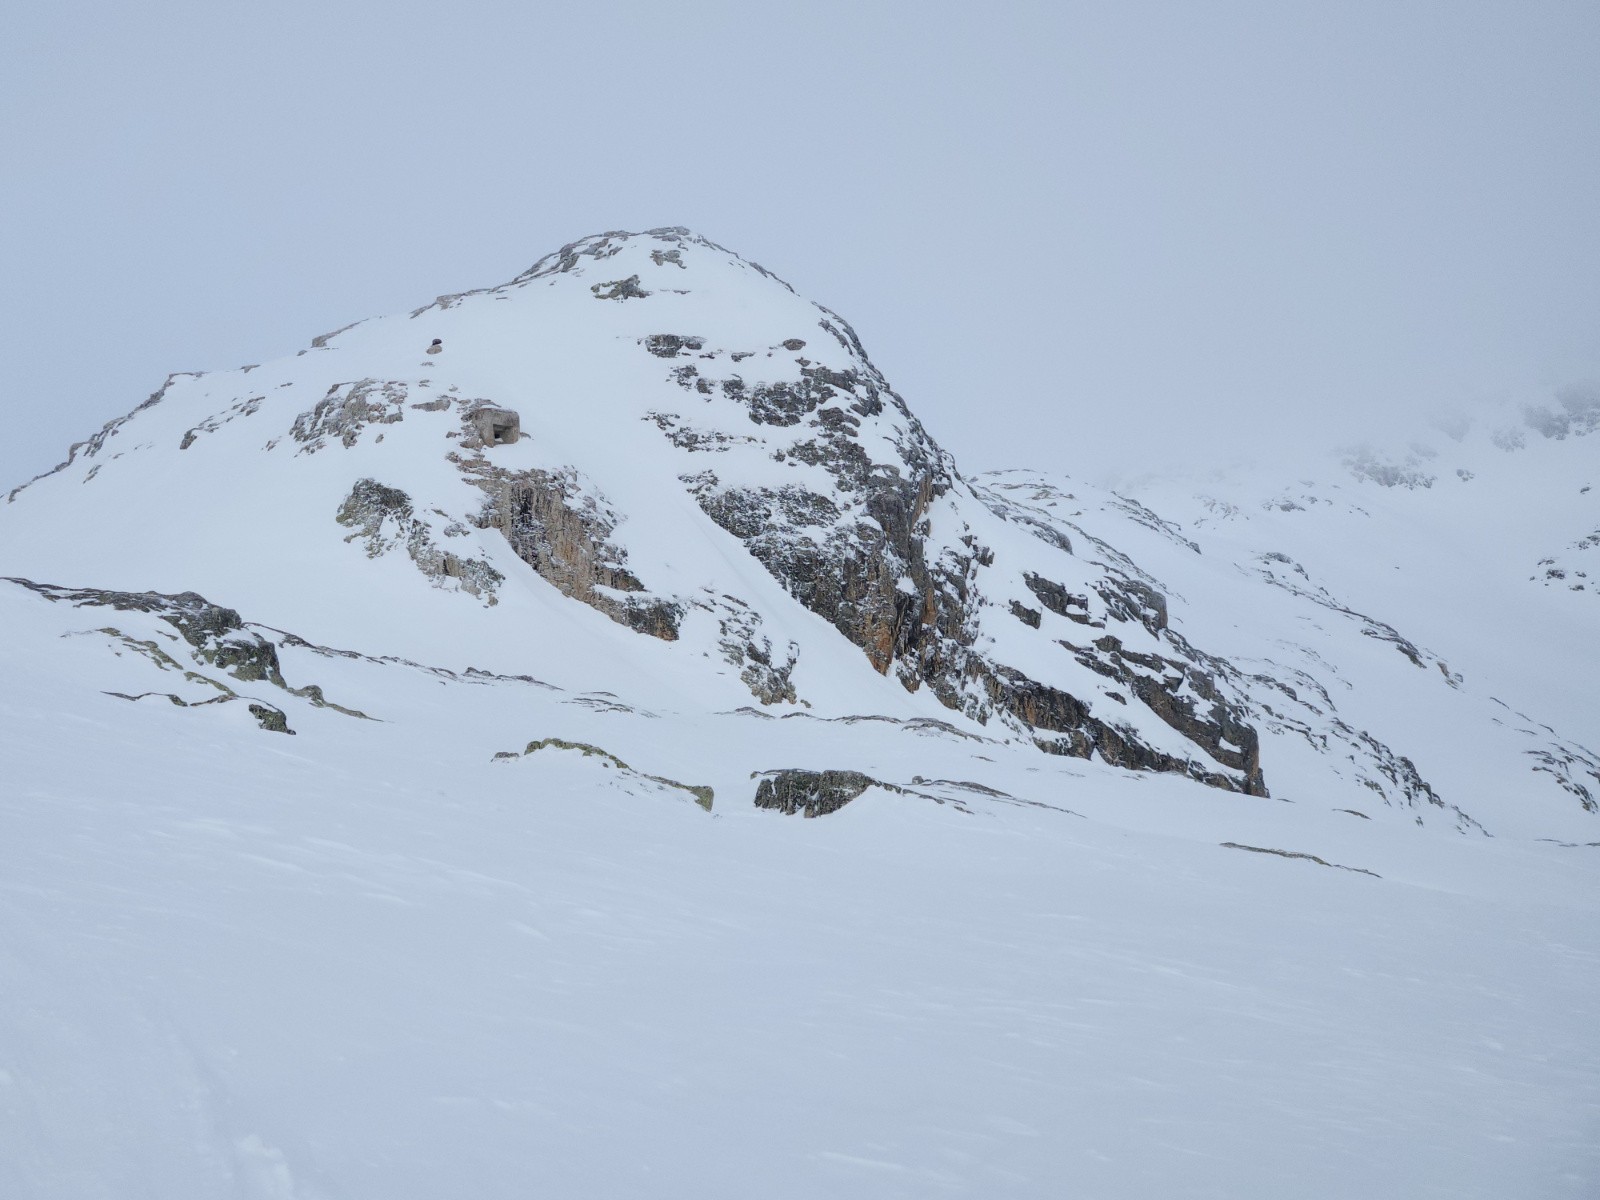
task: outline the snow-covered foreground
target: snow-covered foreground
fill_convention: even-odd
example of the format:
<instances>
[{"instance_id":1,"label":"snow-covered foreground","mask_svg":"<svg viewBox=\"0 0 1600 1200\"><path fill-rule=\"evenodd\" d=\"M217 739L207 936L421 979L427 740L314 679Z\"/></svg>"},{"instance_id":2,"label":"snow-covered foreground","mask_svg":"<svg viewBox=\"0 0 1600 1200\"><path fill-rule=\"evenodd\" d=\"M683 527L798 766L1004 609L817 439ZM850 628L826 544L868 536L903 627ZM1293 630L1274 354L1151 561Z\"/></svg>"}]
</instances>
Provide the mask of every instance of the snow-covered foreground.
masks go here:
<instances>
[{"instance_id":1,"label":"snow-covered foreground","mask_svg":"<svg viewBox=\"0 0 1600 1200\"><path fill-rule=\"evenodd\" d=\"M284 650L284 675L376 720L285 702L294 738L263 732L237 702L193 707L107 695L170 687L173 675L98 630L110 619L4 585L0 778L0 1195L37 1200L105 1198L762 1197L1588 1197L1600 1190L1600 1057L1593 1032L1600 963L1593 848L1475 837L1204 788L1175 776L1135 775L915 725L636 710L522 681L450 679L405 665ZM821 821L754 809L751 771L794 765L857 768L915 791L873 790ZM602 746L642 775L560 747L496 760L546 736ZM644 773L716 788L712 812ZM128 639L162 639L154 617L116 613ZM1337 867L1223 846L1222 842L1315 855ZM937 781L979 781L1007 798Z\"/></svg>"}]
</instances>

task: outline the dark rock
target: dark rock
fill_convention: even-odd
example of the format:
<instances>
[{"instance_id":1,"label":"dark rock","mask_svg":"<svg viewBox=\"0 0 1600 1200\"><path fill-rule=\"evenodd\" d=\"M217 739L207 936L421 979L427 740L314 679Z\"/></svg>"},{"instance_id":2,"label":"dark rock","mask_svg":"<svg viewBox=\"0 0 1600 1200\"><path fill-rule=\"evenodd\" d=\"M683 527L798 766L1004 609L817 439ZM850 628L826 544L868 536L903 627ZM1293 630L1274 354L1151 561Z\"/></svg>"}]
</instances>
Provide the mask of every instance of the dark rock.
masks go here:
<instances>
[{"instance_id":1,"label":"dark rock","mask_svg":"<svg viewBox=\"0 0 1600 1200\"><path fill-rule=\"evenodd\" d=\"M644 346L651 354L664 358L672 358L678 356L683 350L698 351L704 348L704 339L688 335L668 334L651 334L644 339ZM694 368L690 367L686 369L692 373Z\"/></svg>"},{"instance_id":2,"label":"dark rock","mask_svg":"<svg viewBox=\"0 0 1600 1200\"><path fill-rule=\"evenodd\" d=\"M202 434L213 433L236 418L253 415L265 400L265 396L258 395L238 401L223 412L216 414L186 431L179 444L179 450L186 450L196 442Z\"/></svg>"},{"instance_id":3,"label":"dark rock","mask_svg":"<svg viewBox=\"0 0 1600 1200\"><path fill-rule=\"evenodd\" d=\"M285 688L275 645L260 635L246 630L238 611L213 604L197 593L188 592L171 595L155 593L132 593L95 589L68 589L13 580L53 599L70 601L76 606L104 606L119 611L134 611L153 614L173 627L202 659L244 682L264 681Z\"/></svg>"},{"instance_id":4,"label":"dark rock","mask_svg":"<svg viewBox=\"0 0 1600 1200\"><path fill-rule=\"evenodd\" d=\"M1168 635L1184 653L1179 658L1137 653L1125 648L1118 637L1109 634L1095 640L1092 650L1062 642L1084 666L1124 685L1139 701L1218 763L1243 777L1230 786L1251 795L1268 795L1260 764L1259 736L1241 703L1224 692L1221 680L1229 668L1196 650L1174 632Z\"/></svg>"},{"instance_id":5,"label":"dark rock","mask_svg":"<svg viewBox=\"0 0 1600 1200\"><path fill-rule=\"evenodd\" d=\"M1010 604L1010 610L1019 620L1033 628L1038 629L1042 623L1042 612L1025 606L1014 600Z\"/></svg>"},{"instance_id":6,"label":"dark rock","mask_svg":"<svg viewBox=\"0 0 1600 1200\"><path fill-rule=\"evenodd\" d=\"M396 381L369 379L333 385L313 409L298 415L291 428L291 435L304 446L300 453L314 453L335 439L347 448L354 447L368 425L397 423L403 420L407 393L406 385Z\"/></svg>"},{"instance_id":7,"label":"dark rock","mask_svg":"<svg viewBox=\"0 0 1600 1200\"><path fill-rule=\"evenodd\" d=\"M754 799L755 806L764 809L773 809L788 815L799 813L810 819L837 811L877 782L862 773L851 771L785 769L772 772L760 780Z\"/></svg>"},{"instance_id":8,"label":"dark rock","mask_svg":"<svg viewBox=\"0 0 1600 1200\"><path fill-rule=\"evenodd\" d=\"M1033 573L1025 573L1023 578L1026 586L1048 610L1079 623L1087 624L1089 620L1087 597L1071 594L1065 586L1045 579Z\"/></svg>"},{"instance_id":9,"label":"dark rock","mask_svg":"<svg viewBox=\"0 0 1600 1200\"><path fill-rule=\"evenodd\" d=\"M618 520L600 496L582 487L576 471L548 472L537 468L514 472L491 466L481 459L461 462L463 472L487 494L476 521L480 527L499 529L517 556L566 595L590 605L613 620L635 630L669 641L677 638L684 607L677 602L648 594L644 584L626 567L626 551L608 540Z\"/></svg>"},{"instance_id":10,"label":"dark rock","mask_svg":"<svg viewBox=\"0 0 1600 1200\"><path fill-rule=\"evenodd\" d=\"M609 281L592 285L590 290L597 299L606 300L625 300L631 298L647 298L651 293L641 288L639 276L635 274L625 279Z\"/></svg>"},{"instance_id":11,"label":"dark rock","mask_svg":"<svg viewBox=\"0 0 1600 1200\"><path fill-rule=\"evenodd\" d=\"M1166 598L1154 588L1139 580L1114 573L1109 574L1096 585L1096 590L1112 618L1121 621L1138 621L1153 635L1159 636L1168 626L1168 611Z\"/></svg>"},{"instance_id":12,"label":"dark rock","mask_svg":"<svg viewBox=\"0 0 1600 1200\"><path fill-rule=\"evenodd\" d=\"M652 412L645 416L665 432L674 446L692 452L725 452L737 446L753 443L756 438L728 434L719 430L696 428L685 423L684 418L672 413Z\"/></svg>"},{"instance_id":13,"label":"dark rock","mask_svg":"<svg viewBox=\"0 0 1600 1200\"><path fill-rule=\"evenodd\" d=\"M815 387L807 381L796 383L761 384L746 392L741 387L738 397L746 403L751 422L781 427L796 425L821 404L832 398L834 393L828 389Z\"/></svg>"}]
</instances>

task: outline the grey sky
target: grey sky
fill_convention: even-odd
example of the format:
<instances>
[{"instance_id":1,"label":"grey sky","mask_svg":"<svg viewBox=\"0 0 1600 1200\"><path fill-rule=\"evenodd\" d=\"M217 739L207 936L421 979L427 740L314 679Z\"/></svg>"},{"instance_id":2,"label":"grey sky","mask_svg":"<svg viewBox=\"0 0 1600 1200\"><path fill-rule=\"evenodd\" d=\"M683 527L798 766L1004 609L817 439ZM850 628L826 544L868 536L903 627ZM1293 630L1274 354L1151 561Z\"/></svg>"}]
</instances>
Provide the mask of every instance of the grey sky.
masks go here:
<instances>
[{"instance_id":1,"label":"grey sky","mask_svg":"<svg viewBox=\"0 0 1600 1200\"><path fill-rule=\"evenodd\" d=\"M683 223L763 264L846 317L931 431L967 466L1120 467L1268 449L1295 435L1334 440L1373 418L1505 396L1534 399L1600 369L1600 5L1572 3L1012 3L989 13L970 3L589 3L564 5L175 1L146 6L65 1L12 13L0 51L0 257L6 346L0 486L54 465L67 445L137 404L170 370L223 368L291 353L328 328L512 276L545 252L592 231Z\"/></svg>"}]
</instances>

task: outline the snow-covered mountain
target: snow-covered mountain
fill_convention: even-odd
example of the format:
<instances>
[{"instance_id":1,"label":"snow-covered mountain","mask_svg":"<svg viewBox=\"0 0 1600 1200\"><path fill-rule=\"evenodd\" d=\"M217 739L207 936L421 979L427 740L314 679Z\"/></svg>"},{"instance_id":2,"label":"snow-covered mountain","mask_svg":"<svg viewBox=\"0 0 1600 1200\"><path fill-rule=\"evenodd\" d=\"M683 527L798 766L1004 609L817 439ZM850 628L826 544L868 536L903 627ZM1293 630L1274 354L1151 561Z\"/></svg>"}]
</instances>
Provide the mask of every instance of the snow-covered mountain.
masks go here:
<instances>
[{"instance_id":1,"label":"snow-covered mountain","mask_svg":"<svg viewBox=\"0 0 1600 1200\"><path fill-rule=\"evenodd\" d=\"M1280 1194L1293 1171L1297 1195L1550 1194L1600 1180L1597 1059L1583 1016L1596 980L1593 845L1600 845L1600 633L1588 556L1600 557L1596 412L1583 393L1507 428L1459 429L1396 460L1363 450L1318 479L1228 479L1118 493L1019 471L966 477L893 390L848 324L759 267L682 229L574 242L507 283L337 330L286 361L180 376L0 504L0 606L5 614L7 988L0 992L0 1181L16 1196L865 1195L1078 1194Z\"/></svg>"}]
</instances>

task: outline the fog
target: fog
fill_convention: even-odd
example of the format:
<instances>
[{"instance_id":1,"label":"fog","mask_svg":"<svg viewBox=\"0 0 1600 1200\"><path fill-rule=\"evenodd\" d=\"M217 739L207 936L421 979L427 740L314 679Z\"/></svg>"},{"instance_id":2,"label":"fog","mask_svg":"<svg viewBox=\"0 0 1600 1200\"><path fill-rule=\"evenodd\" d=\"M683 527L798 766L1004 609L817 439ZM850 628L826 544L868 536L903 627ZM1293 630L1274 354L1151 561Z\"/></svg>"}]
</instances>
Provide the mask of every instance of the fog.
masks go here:
<instances>
[{"instance_id":1,"label":"fog","mask_svg":"<svg viewBox=\"0 0 1600 1200\"><path fill-rule=\"evenodd\" d=\"M122 5L66 2L13 13L0 54L5 373L0 430L0 486L50 468L71 443L136 405L171 371L225 368L293 353L318 333L451 291L503 282L560 244L603 230L686 225L762 264L847 318L912 408L967 469L1011 466L1126 474L1278 454L1493 401L1548 402L1563 388L1600 378L1600 5L1577 3L1014 3L994 13L952 3L590 3L579 5L311 3Z\"/></svg>"}]
</instances>

